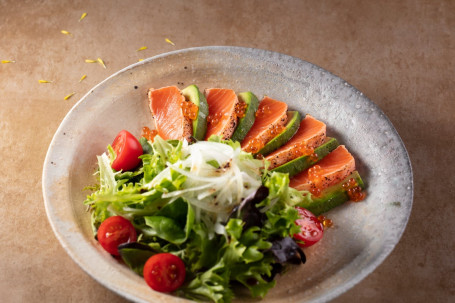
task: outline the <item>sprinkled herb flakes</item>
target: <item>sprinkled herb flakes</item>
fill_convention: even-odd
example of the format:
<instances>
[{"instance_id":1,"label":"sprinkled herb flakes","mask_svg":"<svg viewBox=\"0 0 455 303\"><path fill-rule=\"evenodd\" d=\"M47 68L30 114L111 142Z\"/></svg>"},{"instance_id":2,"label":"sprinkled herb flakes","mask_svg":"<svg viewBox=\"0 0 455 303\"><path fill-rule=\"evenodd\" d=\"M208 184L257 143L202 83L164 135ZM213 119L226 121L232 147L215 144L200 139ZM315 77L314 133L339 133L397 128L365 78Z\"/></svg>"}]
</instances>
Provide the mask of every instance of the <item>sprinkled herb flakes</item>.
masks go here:
<instances>
[{"instance_id":1,"label":"sprinkled herb flakes","mask_svg":"<svg viewBox=\"0 0 455 303\"><path fill-rule=\"evenodd\" d=\"M75 94L77 93L73 92L64 97L64 100L68 100L69 99Z\"/></svg>"},{"instance_id":2,"label":"sprinkled herb flakes","mask_svg":"<svg viewBox=\"0 0 455 303\"><path fill-rule=\"evenodd\" d=\"M104 62L101 58L97 58L97 62L100 63L106 70L106 66Z\"/></svg>"},{"instance_id":3,"label":"sprinkled herb flakes","mask_svg":"<svg viewBox=\"0 0 455 303\"><path fill-rule=\"evenodd\" d=\"M81 16L79 20L79 22L83 20L87 15L87 14L85 11Z\"/></svg>"},{"instance_id":4,"label":"sprinkled herb flakes","mask_svg":"<svg viewBox=\"0 0 455 303\"><path fill-rule=\"evenodd\" d=\"M174 44L170 39L166 38L165 41L170 44L174 46L175 46L175 42Z\"/></svg>"}]
</instances>

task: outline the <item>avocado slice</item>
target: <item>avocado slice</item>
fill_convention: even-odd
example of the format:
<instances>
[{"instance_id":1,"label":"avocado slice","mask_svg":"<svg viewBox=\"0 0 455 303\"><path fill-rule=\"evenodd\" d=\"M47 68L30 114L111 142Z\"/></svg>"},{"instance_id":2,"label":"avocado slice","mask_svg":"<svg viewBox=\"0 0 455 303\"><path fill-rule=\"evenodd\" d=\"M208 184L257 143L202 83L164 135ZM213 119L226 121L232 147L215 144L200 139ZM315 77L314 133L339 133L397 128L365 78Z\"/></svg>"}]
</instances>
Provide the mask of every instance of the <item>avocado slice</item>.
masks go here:
<instances>
[{"instance_id":1,"label":"avocado slice","mask_svg":"<svg viewBox=\"0 0 455 303\"><path fill-rule=\"evenodd\" d=\"M285 173L289 173L289 178L297 174L318 162L332 151L339 145L338 141L334 138L328 138L327 137L328 141L315 149L314 151L317 155L317 161L313 161L309 155L305 155L288 162L282 165L271 170L271 171L275 171Z\"/></svg>"},{"instance_id":2,"label":"avocado slice","mask_svg":"<svg viewBox=\"0 0 455 303\"><path fill-rule=\"evenodd\" d=\"M199 107L197 118L193 122L193 137L197 140L203 140L207 129L207 118L209 111L207 102L205 97L196 85L191 85L182 90L183 96L188 100L195 104Z\"/></svg>"},{"instance_id":3,"label":"avocado slice","mask_svg":"<svg viewBox=\"0 0 455 303\"><path fill-rule=\"evenodd\" d=\"M343 189L342 185L347 182L350 178L354 178L359 186L363 189L365 188L365 185L358 172L359 171L355 171L347 177L341 182L328 188L322 192L321 197L315 198L310 202L304 202L297 205L307 209L317 216L330 210L350 200L346 190Z\"/></svg>"},{"instance_id":4,"label":"avocado slice","mask_svg":"<svg viewBox=\"0 0 455 303\"><path fill-rule=\"evenodd\" d=\"M259 101L257 97L251 92L243 92L238 94L239 100L245 102L247 106L244 117L240 118L237 126L232 136L231 135L231 140L241 142L245 137L248 132L254 123L255 119L255 114L257 110L259 105Z\"/></svg>"},{"instance_id":5,"label":"avocado slice","mask_svg":"<svg viewBox=\"0 0 455 303\"><path fill-rule=\"evenodd\" d=\"M264 156L269 154L283 145L290 140L297 131L300 125L301 118L299 112L295 111L288 111L287 113L288 121L284 130L279 134L267 143L258 153Z\"/></svg>"}]
</instances>

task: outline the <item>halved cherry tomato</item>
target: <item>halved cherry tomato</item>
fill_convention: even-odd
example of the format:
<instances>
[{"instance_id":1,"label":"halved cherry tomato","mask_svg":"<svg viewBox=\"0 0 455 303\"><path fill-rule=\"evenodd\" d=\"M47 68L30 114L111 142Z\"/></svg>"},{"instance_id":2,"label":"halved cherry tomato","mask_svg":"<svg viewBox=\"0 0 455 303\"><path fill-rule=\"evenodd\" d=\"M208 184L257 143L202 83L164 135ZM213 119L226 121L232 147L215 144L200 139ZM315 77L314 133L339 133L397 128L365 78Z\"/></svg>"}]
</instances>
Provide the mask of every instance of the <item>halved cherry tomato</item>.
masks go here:
<instances>
[{"instance_id":1,"label":"halved cherry tomato","mask_svg":"<svg viewBox=\"0 0 455 303\"><path fill-rule=\"evenodd\" d=\"M300 217L295 223L299 226L301 230L300 233L294 235L294 237L297 241L298 245L302 247L307 247L312 245L318 242L322 238L323 234L323 224L319 221L315 215L306 209L300 207L296 207Z\"/></svg>"},{"instance_id":2,"label":"halved cherry tomato","mask_svg":"<svg viewBox=\"0 0 455 303\"><path fill-rule=\"evenodd\" d=\"M186 273L183 261L178 257L169 253L159 253L149 258L145 264L143 272L144 278L147 284L153 289L160 292L171 292L179 288L184 282Z\"/></svg>"},{"instance_id":3,"label":"halved cherry tomato","mask_svg":"<svg viewBox=\"0 0 455 303\"><path fill-rule=\"evenodd\" d=\"M134 169L141 161L138 157L143 154L143 150L141 145L139 142L132 134L125 130L121 130L114 140L112 146L116 154L116 157L112 164L112 168L118 171L122 170L126 171Z\"/></svg>"},{"instance_id":4,"label":"halved cherry tomato","mask_svg":"<svg viewBox=\"0 0 455 303\"><path fill-rule=\"evenodd\" d=\"M104 249L112 255L119 256L118 245L125 243L135 242L137 238L137 234L134 227L130 221L120 216L112 216L103 221L100 226L97 233L97 237L99 242Z\"/></svg>"}]
</instances>

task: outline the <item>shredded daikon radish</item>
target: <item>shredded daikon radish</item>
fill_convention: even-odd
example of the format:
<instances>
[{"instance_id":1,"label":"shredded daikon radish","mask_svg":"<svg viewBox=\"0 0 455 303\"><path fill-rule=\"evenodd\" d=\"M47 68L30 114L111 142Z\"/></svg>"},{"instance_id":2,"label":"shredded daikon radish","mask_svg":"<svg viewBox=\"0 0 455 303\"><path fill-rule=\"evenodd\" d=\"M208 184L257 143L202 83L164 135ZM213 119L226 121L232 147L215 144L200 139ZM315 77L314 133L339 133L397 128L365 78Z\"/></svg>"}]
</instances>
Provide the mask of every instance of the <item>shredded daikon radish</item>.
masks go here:
<instances>
[{"instance_id":1,"label":"shredded daikon radish","mask_svg":"<svg viewBox=\"0 0 455 303\"><path fill-rule=\"evenodd\" d=\"M172 163L166 163L167 167L152 180L148 186L152 187L161 182L164 178L171 179L171 170L187 177L181 189L176 191L163 194L162 198L183 198L190 203L195 210L196 220L203 220L212 232L225 233L221 223L227 220L233 208L239 204L243 199L256 190L261 184L261 168L264 162L255 159L249 154L242 151L239 146L233 147L227 144L207 141L203 141L188 145L182 147L183 160ZM219 168L214 166L214 161L219 164Z\"/></svg>"}]
</instances>

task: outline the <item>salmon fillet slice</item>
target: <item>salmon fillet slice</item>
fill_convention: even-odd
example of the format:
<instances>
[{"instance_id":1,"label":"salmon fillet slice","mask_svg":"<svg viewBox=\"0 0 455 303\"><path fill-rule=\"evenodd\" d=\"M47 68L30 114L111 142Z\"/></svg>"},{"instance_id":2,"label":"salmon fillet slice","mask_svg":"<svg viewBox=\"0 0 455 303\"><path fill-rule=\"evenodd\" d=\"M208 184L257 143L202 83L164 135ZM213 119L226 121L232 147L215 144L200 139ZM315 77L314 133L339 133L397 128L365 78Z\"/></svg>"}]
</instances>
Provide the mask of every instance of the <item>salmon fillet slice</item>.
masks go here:
<instances>
[{"instance_id":1,"label":"salmon fillet slice","mask_svg":"<svg viewBox=\"0 0 455 303\"><path fill-rule=\"evenodd\" d=\"M266 96L260 103L258 109L255 120L253 125L241 143L242 149L248 152L256 153L268 142L281 132L281 131L285 126L288 118L287 113L288 107L286 103L270 98Z\"/></svg>"},{"instance_id":2,"label":"salmon fillet slice","mask_svg":"<svg viewBox=\"0 0 455 303\"><path fill-rule=\"evenodd\" d=\"M213 88L204 90L209 110L208 125L205 140L207 140L210 136L215 135L219 136L224 140L228 140L232 135L238 123L238 117L235 111L236 106L239 101L234 91L230 89Z\"/></svg>"},{"instance_id":3,"label":"salmon fillet slice","mask_svg":"<svg viewBox=\"0 0 455 303\"><path fill-rule=\"evenodd\" d=\"M185 139L190 141L192 134L192 124L189 118L185 117L182 110L181 102L186 102L185 98L176 86L170 86L157 89L149 89L148 94L150 110L155 123L155 126L159 136L166 140L174 139L179 140Z\"/></svg>"},{"instance_id":4,"label":"salmon fillet slice","mask_svg":"<svg viewBox=\"0 0 455 303\"><path fill-rule=\"evenodd\" d=\"M354 158L345 147L344 145L337 146L337 148L311 168L307 169L291 178L289 186L299 190L309 191L313 188L317 187L321 190L325 189L342 181L355 170L355 162ZM317 166L321 167L318 172L319 180L319 184L315 184L309 175L309 171Z\"/></svg>"},{"instance_id":5,"label":"salmon fillet slice","mask_svg":"<svg viewBox=\"0 0 455 303\"><path fill-rule=\"evenodd\" d=\"M271 164L269 169L273 169L301 156L297 153L297 149L300 144L309 149L313 149L325 143L326 135L326 125L322 122L309 115L307 115L301 122L298 130L288 142L278 149L265 157Z\"/></svg>"}]
</instances>

